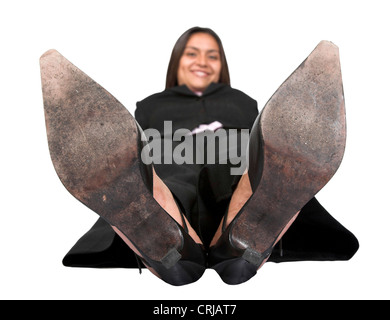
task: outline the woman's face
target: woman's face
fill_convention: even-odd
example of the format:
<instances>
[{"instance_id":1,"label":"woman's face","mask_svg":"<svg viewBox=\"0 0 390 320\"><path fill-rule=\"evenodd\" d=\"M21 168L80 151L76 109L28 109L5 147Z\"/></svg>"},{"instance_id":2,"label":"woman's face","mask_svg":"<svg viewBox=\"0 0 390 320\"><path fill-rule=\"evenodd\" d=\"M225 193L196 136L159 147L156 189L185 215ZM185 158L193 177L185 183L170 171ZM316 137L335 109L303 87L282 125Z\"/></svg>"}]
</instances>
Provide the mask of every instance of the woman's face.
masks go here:
<instances>
[{"instance_id":1,"label":"woman's face","mask_svg":"<svg viewBox=\"0 0 390 320\"><path fill-rule=\"evenodd\" d=\"M179 63L178 74L178 85L186 85L191 90L195 92L202 92L213 82L217 83L219 81L221 70L221 63L219 46L214 37L206 33L194 33L189 39Z\"/></svg>"}]
</instances>

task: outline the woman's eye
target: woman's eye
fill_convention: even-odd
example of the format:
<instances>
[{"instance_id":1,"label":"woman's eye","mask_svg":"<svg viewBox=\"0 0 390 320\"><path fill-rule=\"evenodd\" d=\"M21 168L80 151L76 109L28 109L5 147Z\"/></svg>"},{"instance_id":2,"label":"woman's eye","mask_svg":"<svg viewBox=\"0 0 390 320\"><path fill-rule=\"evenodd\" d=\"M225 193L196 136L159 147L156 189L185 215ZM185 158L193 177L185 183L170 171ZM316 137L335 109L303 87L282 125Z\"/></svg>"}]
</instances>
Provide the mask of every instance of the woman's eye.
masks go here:
<instances>
[{"instance_id":1,"label":"woman's eye","mask_svg":"<svg viewBox=\"0 0 390 320\"><path fill-rule=\"evenodd\" d=\"M195 57L196 55L196 53L192 52L188 52L185 54L189 57Z\"/></svg>"},{"instance_id":2,"label":"woman's eye","mask_svg":"<svg viewBox=\"0 0 390 320\"><path fill-rule=\"evenodd\" d=\"M217 60L220 58L217 56L213 55L208 57L210 58L209 59L213 60Z\"/></svg>"}]
</instances>

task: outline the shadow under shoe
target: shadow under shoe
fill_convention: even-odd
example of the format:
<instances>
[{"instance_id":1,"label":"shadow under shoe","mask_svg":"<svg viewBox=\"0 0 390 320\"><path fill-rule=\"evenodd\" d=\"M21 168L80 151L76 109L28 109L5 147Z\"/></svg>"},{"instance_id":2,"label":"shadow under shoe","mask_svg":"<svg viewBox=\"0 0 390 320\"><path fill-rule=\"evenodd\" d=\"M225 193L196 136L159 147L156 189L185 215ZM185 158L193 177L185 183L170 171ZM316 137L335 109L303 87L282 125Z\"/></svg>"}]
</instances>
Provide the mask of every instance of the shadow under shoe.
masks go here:
<instances>
[{"instance_id":1,"label":"shadow under shoe","mask_svg":"<svg viewBox=\"0 0 390 320\"><path fill-rule=\"evenodd\" d=\"M203 251L171 216L161 208L152 196L153 180L153 165L145 165L140 159L141 150L145 147L141 137L142 131L133 117L114 97L98 84L53 49L43 54L40 60L43 97L48 141L51 158L57 174L68 191L81 202L101 216L107 222L118 229L131 243L133 248L141 257L143 261L154 269L163 280L173 285L182 285L196 281L201 277L205 269L205 261Z\"/></svg>"},{"instance_id":2,"label":"shadow under shoe","mask_svg":"<svg viewBox=\"0 0 390 320\"><path fill-rule=\"evenodd\" d=\"M330 42L322 41L308 57L276 91L254 123L249 142L249 162L248 173L253 193L251 197L234 218L215 245L210 250L209 265L218 272L224 282L231 284L238 284L249 280L270 256L279 236L283 234L285 228L300 210L331 178L337 170L342 160L345 148L346 131L344 99L338 48Z\"/></svg>"}]
</instances>

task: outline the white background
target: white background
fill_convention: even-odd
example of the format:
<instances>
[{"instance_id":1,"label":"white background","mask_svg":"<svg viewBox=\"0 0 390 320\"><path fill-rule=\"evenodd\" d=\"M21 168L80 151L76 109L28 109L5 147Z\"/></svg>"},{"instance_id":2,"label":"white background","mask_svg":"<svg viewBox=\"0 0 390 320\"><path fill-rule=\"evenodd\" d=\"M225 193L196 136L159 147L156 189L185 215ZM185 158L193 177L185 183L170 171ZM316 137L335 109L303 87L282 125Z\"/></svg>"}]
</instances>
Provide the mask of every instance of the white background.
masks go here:
<instances>
[{"instance_id":1,"label":"white background","mask_svg":"<svg viewBox=\"0 0 390 320\"><path fill-rule=\"evenodd\" d=\"M5 299L388 299L390 279L389 230L390 217L389 200L389 88L390 30L388 1L330 1L232 1L228 0L168 1L97 1L74 0L58 1L15 1L0 2L0 43L1 165L0 298ZM104 270L66 268L61 265L62 258L79 238L92 226L98 216L71 196L61 184L53 168L47 146L40 81L39 58L46 50L54 48L109 91L133 113L137 101L164 88L168 60L175 41L185 30L196 25L210 27L220 35L226 50L233 86L255 98L261 108L278 87L307 56L321 40L330 40L339 46L347 108L348 140L344 161L336 175L317 197L331 214L358 237L361 247L353 259L347 262L303 262L265 265L254 279L239 286L226 286L211 269L195 284L182 287L171 287L146 271L140 276L137 270L110 269Z\"/></svg>"}]
</instances>

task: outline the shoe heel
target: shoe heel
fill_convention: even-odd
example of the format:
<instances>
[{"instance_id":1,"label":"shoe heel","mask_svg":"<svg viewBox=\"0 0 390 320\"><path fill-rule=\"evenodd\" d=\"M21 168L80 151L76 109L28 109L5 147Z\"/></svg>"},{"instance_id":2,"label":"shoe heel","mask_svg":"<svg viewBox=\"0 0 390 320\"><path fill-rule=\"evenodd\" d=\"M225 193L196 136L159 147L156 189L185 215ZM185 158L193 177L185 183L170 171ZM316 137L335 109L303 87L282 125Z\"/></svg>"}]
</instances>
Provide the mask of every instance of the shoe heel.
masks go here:
<instances>
[{"instance_id":1,"label":"shoe heel","mask_svg":"<svg viewBox=\"0 0 390 320\"><path fill-rule=\"evenodd\" d=\"M162 265L167 269L168 269L172 268L175 264L181 260L182 256L177 250L177 249L174 248L170 250L161 260Z\"/></svg>"},{"instance_id":2,"label":"shoe heel","mask_svg":"<svg viewBox=\"0 0 390 320\"><path fill-rule=\"evenodd\" d=\"M234 245L230 237L234 220L223 233L216 245L210 248L209 259L209 266L217 272L221 278L226 284L233 285L244 283L256 275L257 271L268 259L272 252L272 248L263 252L259 252L249 247L241 249Z\"/></svg>"},{"instance_id":3,"label":"shoe heel","mask_svg":"<svg viewBox=\"0 0 390 320\"><path fill-rule=\"evenodd\" d=\"M206 269L206 261L205 252L202 246L195 243L183 229L183 245L180 251L174 248L169 250L160 261L156 261L149 258L143 254L141 259L145 265L153 269L162 280L169 284L176 286L180 286L195 282L202 277Z\"/></svg>"}]
</instances>

